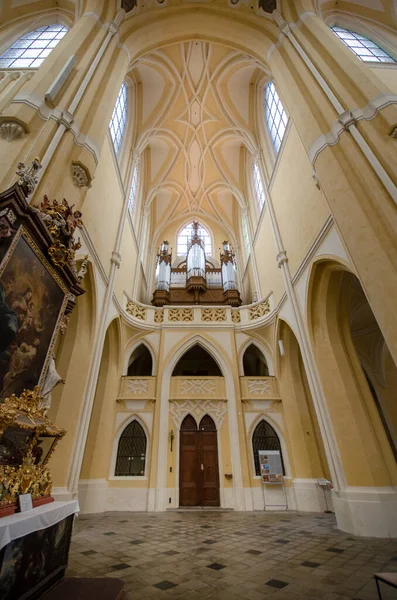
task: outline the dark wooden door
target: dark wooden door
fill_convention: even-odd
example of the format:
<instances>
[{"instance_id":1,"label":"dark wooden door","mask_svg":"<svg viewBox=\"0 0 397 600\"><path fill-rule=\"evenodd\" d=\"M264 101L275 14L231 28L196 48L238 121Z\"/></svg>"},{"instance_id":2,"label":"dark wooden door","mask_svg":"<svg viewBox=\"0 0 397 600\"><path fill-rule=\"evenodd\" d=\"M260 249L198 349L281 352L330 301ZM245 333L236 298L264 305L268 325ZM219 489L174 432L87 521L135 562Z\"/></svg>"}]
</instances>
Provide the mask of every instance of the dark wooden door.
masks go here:
<instances>
[{"instance_id":1,"label":"dark wooden door","mask_svg":"<svg viewBox=\"0 0 397 600\"><path fill-rule=\"evenodd\" d=\"M196 421L190 414L184 420L181 426L180 437L180 506L197 506L199 501L199 490L198 482L199 478L198 449L199 440Z\"/></svg>"},{"instance_id":2,"label":"dark wooden door","mask_svg":"<svg viewBox=\"0 0 397 600\"><path fill-rule=\"evenodd\" d=\"M201 420L199 430L193 417L188 415L182 423L180 434L180 506L220 506L219 491L219 480L217 434L213 420L207 415Z\"/></svg>"},{"instance_id":3,"label":"dark wooden door","mask_svg":"<svg viewBox=\"0 0 397 600\"><path fill-rule=\"evenodd\" d=\"M201 470L201 484L202 506L220 506L219 487L218 451L217 444L217 433L215 425L210 416L206 415L201 420L199 428L201 462L200 466Z\"/></svg>"}]
</instances>

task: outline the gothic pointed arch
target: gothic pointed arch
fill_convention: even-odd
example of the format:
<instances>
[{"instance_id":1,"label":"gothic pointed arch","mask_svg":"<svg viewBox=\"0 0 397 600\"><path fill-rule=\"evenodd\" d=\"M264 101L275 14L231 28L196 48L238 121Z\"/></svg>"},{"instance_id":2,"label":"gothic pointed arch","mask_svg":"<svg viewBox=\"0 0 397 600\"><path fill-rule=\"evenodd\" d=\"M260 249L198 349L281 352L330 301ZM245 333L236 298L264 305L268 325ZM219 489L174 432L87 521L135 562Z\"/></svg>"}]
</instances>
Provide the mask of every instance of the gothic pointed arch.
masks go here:
<instances>
[{"instance_id":1,"label":"gothic pointed arch","mask_svg":"<svg viewBox=\"0 0 397 600\"><path fill-rule=\"evenodd\" d=\"M151 352L145 344L142 343L136 347L131 354L128 361L127 376L137 376L148 377L152 376L153 370L153 361Z\"/></svg>"},{"instance_id":2,"label":"gothic pointed arch","mask_svg":"<svg viewBox=\"0 0 397 600\"><path fill-rule=\"evenodd\" d=\"M222 373L218 364L212 356L198 343L196 343L182 355L172 371L172 376L214 376L221 377Z\"/></svg>"},{"instance_id":3,"label":"gothic pointed arch","mask_svg":"<svg viewBox=\"0 0 397 600\"><path fill-rule=\"evenodd\" d=\"M255 344L251 343L244 352L243 357L243 368L244 376L255 377L269 376L269 368L265 357L259 348Z\"/></svg>"},{"instance_id":4,"label":"gothic pointed arch","mask_svg":"<svg viewBox=\"0 0 397 600\"><path fill-rule=\"evenodd\" d=\"M255 468L255 475L260 477L259 451L274 450L279 450L283 468L283 474L285 474L284 462L280 440L278 434L270 423L262 418L255 428L252 437L252 446Z\"/></svg>"}]
</instances>

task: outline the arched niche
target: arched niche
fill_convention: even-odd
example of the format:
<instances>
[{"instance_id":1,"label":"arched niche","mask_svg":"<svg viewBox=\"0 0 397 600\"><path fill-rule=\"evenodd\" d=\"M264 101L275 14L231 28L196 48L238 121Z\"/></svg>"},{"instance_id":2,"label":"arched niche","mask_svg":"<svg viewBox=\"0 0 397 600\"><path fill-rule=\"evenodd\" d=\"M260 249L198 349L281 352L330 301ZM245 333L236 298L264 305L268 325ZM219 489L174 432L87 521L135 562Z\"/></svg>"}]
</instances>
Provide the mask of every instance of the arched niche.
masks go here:
<instances>
[{"instance_id":1,"label":"arched niche","mask_svg":"<svg viewBox=\"0 0 397 600\"><path fill-rule=\"evenodd\" d=\"M195 376L199 377L212 376L221 377L222 373L219 366L213 357L200 344L196 344L185 352L173 369L172 376Z\"/></svg>"},{"instance_id":2,"label":"arched niche","mask_svg":"<svg viewBox=\"0 0 397 600\"><path fill-rule=\"evenodd\" d=\"M259 451L272 450L278 450L280 453L281 460L283 467L283 473L285 476L285 470L282 450L280 440L278 434L269 422L263 418L262 418L253 430L252 439L252 449L254 460L255 475L260 477Z\"/></svg>"},{"instance_id":3,"label":"arched niche","mask_svg":"<svg viewBox=\"0 0 397 600\"><path fill-rule=\"evenodd\" d=\"M347 482L351 486L388 486L397 481L396 450L397 415L395 395L392 391L397 380L397 369L388 350L381 331L358 278L343 265L335 261L323 260L314 264L309 285L308 319L313 348ZM384 361L387 356L388 373L386 385L381 385L385 375L379 367Z\"/></svg>"},{"instance_id":4,"label":"arched niche","mask_svg":"<svg viewBox=\"0 0 397 600\"><path fill-rule=\"evenodd\" d=\"M142 343L133 350L128 361L127 376L138 376L145 377L152 376L153 370L153 361L151 353L145 344Z\"/></svg>"},{"instance_id":5,"label":"arched niche","mask_svg":"<svg viewBox=\"0 0 397 600\"><path fill-rule=\"evenodd\" d=\"M119 318L114 318L108 326L105 337L91 418L85 447L80 479L106 479L108 475L112 453L112 447L114 436L114 424L116 409L115 409L121 373L120 359L121 351L121 334Z\"/></svg>"},{"instance_id":6,"label":"arched niche","mask_svg":"<svg viewBox=\"0 0 397 600\"><path fill-rule=\"evenodd\" d=\"M244 376L255 377L269 376L269 370L266 359L260 349L255 345L251 343L244 352L243 357L243 372Z\"/></svg>"},{"instance_id":7,"label":"arched niche","mask_svg":"<svg viewBox=\"0 0 397 600\"><path fill-rule=\"evenodd\" d=\"M299 343L290 325L280 318L277 329L277 337L283 342L284 350L284 355L279 357L279 374L278 381L284 409L284 416L290 451L290 458L293 477L300 479L311 479L324 478L331 479L321 433L311 393Z\"/></svg>"}]
</instances>

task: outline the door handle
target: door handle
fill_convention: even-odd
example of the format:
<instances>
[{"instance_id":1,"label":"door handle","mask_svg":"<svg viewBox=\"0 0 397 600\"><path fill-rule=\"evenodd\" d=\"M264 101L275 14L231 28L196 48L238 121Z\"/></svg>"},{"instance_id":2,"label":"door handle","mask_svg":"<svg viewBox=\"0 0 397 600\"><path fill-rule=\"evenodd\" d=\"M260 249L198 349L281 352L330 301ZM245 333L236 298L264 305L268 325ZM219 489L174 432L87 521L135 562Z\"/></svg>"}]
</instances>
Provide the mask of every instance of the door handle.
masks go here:
<instances>
[{"instance_id":1,"label":"door handle","mask_svg":"<svg viewBox=\"0 0 397 600\"><path fill-rule=\"evenodd\" d=\"M201 470L203 471L204 470L204 466L202 463L201 465Z\"/></svg>"}]
</instances>

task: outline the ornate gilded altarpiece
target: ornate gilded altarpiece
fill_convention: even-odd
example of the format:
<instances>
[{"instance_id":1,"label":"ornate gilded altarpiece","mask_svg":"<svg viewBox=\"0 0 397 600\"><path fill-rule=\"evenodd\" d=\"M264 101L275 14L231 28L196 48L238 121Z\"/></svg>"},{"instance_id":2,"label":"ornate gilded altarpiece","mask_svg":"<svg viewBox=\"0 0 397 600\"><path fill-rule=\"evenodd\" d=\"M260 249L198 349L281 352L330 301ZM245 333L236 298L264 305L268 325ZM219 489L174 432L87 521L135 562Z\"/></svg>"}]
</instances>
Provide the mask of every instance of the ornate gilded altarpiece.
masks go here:
<instances>
[{"instance_id":1,"label":"ornate gilded altarpiece","mask_svg":"<svg viewBox=\"0 0 397 600\"><path fill-rule=\"evenodd\" d=\"M44 407L43 398L40 394L53 358L53 351L59 331L64 328L78 296L84 293L75 263L75 252L80 246L74 235L76 228L81 227L80 213L69 206L66 199L59 203L45 197L39 206L30 205L27 200L37 181L35 174L40 167L38 161L33 161L31 167L24 167L18 173L21 177L18 182L0 195L0 516L16 512L19 494L31 493L34 505L51 500L51 478L46 464L65 431L54 426L46 416L48 405Z\"/></svg>"}]
</instances>

